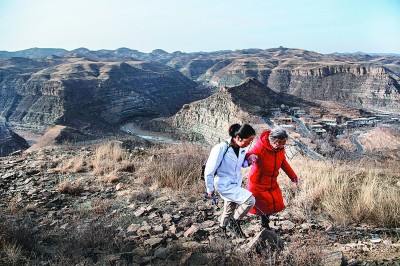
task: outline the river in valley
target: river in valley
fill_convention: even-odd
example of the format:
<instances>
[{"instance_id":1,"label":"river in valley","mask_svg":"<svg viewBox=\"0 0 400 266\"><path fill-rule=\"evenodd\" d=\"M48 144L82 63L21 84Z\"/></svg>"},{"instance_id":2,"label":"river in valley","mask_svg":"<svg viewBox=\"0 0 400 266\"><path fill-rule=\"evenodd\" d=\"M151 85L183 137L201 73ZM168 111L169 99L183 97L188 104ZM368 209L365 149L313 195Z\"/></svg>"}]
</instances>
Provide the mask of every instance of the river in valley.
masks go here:
<instances>
[{"instance_id":1,"label":"river in valley","mask_svg":"<svg viewBox=\"0 0 400 266\"><path fill-rule=\"evenodd\" d=\"M149 141L155 142L170 143L180 143L180 141L176 139L173 138L170 133L157 132L141 129L140 126L133 122L128 122L122 125L121 126L121 130L129 134L138 136Z\"/></svg>"}]
</instances>

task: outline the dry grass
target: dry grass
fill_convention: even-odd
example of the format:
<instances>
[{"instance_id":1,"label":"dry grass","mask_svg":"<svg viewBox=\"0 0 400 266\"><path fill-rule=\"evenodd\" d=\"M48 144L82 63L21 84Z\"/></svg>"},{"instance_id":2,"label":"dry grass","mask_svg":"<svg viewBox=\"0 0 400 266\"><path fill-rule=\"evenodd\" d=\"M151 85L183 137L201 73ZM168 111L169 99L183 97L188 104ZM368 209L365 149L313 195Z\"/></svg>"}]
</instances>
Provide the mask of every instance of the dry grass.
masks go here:
<instances>
[{"instance_id":1,"label":"dry grass","mask_svg":"<svg viewBox=\"0 0 400 266\"><path fill-rule=\"evenodd\" d=\"M121 178L121 175L118 173L114 171L115 172L112 172L103 176L101 179L104 183L109 184L113 184L119 182Z\"/></svg>"},{"instance_id":2,"label":"dry grass","mask_svg":"<svg viewBox=\"0 0 400 266\"><path fill-rule=\"evenodd\" d=\"M360 142L367 151L375 152L375 153L380 151L387 150L400 149L400 139L397 132L392 128L382 128L378 127L367 131L367 132L359 137Z\"/></svg>"},{"instance_id":3,"label":"dry grass","mask_svg":"<svg viewBox=\"0 0 400 266\"><path fill-rule=\"evenodd\" d=\"M102 181L108 183L128 181L132 188L125 195L129 196L128 202L124 200L101 198L76 201L76 205L70 208L69 212L80 218L68 222L68 227L62 230L56 227L40 227L33 223L27 211L37 208L33 205L22 206L18 197L13 198L8 205L7 212L25 217L26 221L22 223L20 219L4 219L0 214L0 265L22 265L27 262L31 262L43 254L36 250L37 243L57 247L57 253L50 253L46 259L56 265L94 264L100 255L92 253L97 250L112 254L118 254L122 252L131 252L138 243L126 242L120 238L121 228L125 228L133 223L141 223L143 218L134 217L133 212L120 207L123 204L156 202L158 190L154 191L148 187L165 187L171 190L179 190L180 194L188 193L200 196L204 188L204 181L199 179L202 164L210 151L194 145L186 144L154 148L149 149L139 157L133 157L117 143L99 145L94 154L86 157L79 155L84 160L71 160L84 167L93 163L93 171L102 165ZM398 171L398 154L391 160L377 161L319 162L297 157L291 164L300 177L300 185L297 189L282 173L279 180L289 207L296 207L304 218L314 218L316 212L329 215L336 223L346 224L357 222L371 222L380 226L394 227L399 226L397 221L400 213L399 188L396 184L400 179ZM293 236L287 242L287 248L278 254L268 250L260 255L249 256L235 253L234 245L229 241L219 248L214 245L208 251L216 260L210 260L209 265L319 265L322 261L322 247L326 246L322 237L310 233L307 239ZM93 180L69 178L58 183L57 188L60 193L77 194ZM129 176L137 178L136 183L129 180ZM247 176L249 168L242 172ZM127 173L135 170L134 176ZM43 230L41 235L35 230ZM88 172L84 176L92 176ZM74 169L73 163L69 169Z\"/></svg>"},{"instance_id":4,"label":"dry grass","mask_svg":"<svg viewBox=\"0 0 400 266\"><path fill-rule=\"evenodd\" d=\"M63 173L69 173L67 172L74 173L83 172L85 169L85 167L84 167L86 163L85 157L82 155L80 154L62 163L60 167L60 172Z\"/></svg>"},{"instance_id":5,"label":"dry grass","mask_svg":"<svg viewBox=\"0 0 400 266\"><path fill-rule=\"evenodd\" d=\"M9 265L21 265L24 260L24 256L22 251L22 247L15 243L8 243L5 241L3 241L1 249L5 256L6 263L7 262L11 264Z\"/></svg>"},{"instance_id":6,"label":"dry grass","mask_svg":"<svg viewBox=\"0 0 400 266\"><path fill-rule=\"evenodd\" d=\"M116 142L109 142L102 144L97 147L91 163L93 167L93 175L102 175L116 171L119 169L120 164L125 163L129 160L129 154L122 148L120 143Z\"/></svg>"},{"instance_id":7,"label":"dry grass","mask_svg":"<svg viewBox=\"0 0 400 266\"><path fill-rule=\"evenodd\" d=\"M131 154L122 147L120 142L112 141L98 145L92 155L86 151L81 151L79 152L71 158L66 158L59 166L59 171L64 174L69 173L92 172L94 176L99 176L102 181L109 184L118 182L121 178L120 172L133 173L135 170L135 164L131 159Z\"/></svg>"},{"instance_id":8,"label":"dry grass","mask_svg":"<svg viewBox=\"0 0 400 266\"><path fill-rule=\"evenodd\" d=\"M191 144L184 143L181 145L177 145L158 148L153 148L138 170L139 181L147 185L155 185L159 187L167 187L178 190L182 190L189 189L192 193L204 190L204 184L200 181L201 171L201 166L207 156L207 152L204 148Z\"/></svg>"},{"instance_id":9,"label":"dry grass","mask_svg":"<svg viewBox=\"0 0 400 266\"><path fill-rule=\"evenodd\" d=\"M28 265L25 263L29 261L36 244L34 234L26 220L27 215L23 212L19 212L15 217L19 217L21 218L17 221L5 218L7 216L0 216L0 265Z\"/></svg>"},{"instance_id":10,"label":"dry grass","mask_svg":"<svg viewBox=\"0 0 400 266\"><path fill-rule=\"evenodd\" d=\"M97 199L92 202L92 211L97 214L102 214L106 213L109 208L114 204L115 200L105 199Z\"/></svg>"},{"instance_id":11,"label":"dry grass","mask_svg":"<svg viewBox=\"0 0 400 266\"><path fill-rule=\"evenodd\" d=\"M329 161L319 162L298 156L291 162L293 167L299 176L300 184L297 189L282 173L279 181L282 185L285 200L297 215L305 220L312 219L316 212L331 217L335 222L345 225L352 223L365 222L390 227L399 226L398 218L400 214L400 191L397 183L400 179L398 164L399 154L391 152L392 156L381 157L375 156L374 160L344 161ZM77 154L74 158L67 160L64 169L73 172L93 170L93 174L100 177L100 182L108 184L114 184L118 182L139 182L149 187L158 188L169 188L185 193L198 194L204 191L204 182L200 180L201 166L210 151L202 147L186 143L175 145L152 147L136 155L122 148L120 143L115 141L100 144L93 153ZM67 180L59 183L57 189L61 193L75 194L82 190L82 183L78 181L71 182ZM150 198L150 191L143 191L143 198ZM10 209L17 209L17 202L10 202ZM245 185L248 172L247 168L243 173Z\"/></svg>"},{"instance_id":12,"label":"dry grass","mask_svg":"<svg viewBox=\"0 0 400 266\"><path fill-rule=\"evenodd\" d=\"M10 199L7 206L8 211L9 211L13 214L15 214L19 212L20 207L18 202L20 201L15 197L14 197Z\"/></svg>"},{"instance_id":13,"label":"dry grass","mask_svg":"<svg viewBox=\"0 0 400 266\"><path fill-rule=\"evenodd\" d=\"M154 198L154 193L149 187L142 185L136 185L135 190L136 191L133 191L129 199L129 202L149 202L153 200Z\"/></svg>"},{"instance_id":14,"label":"dry grass","mask_svg":"<svg viewBox=\"0 0 400 266\"><path fill-rule=\"evenodd\" d=\"M341 224L346 225L351 223L368 222L381 226L395 227L399 225L398 218L400 215L400 190L396 184L400 179L398 172L398 165L389 163L383 164L373 164L369 161L354 161L342 163L332 162L318 162L310 160L294 161L294 166L300 178L300 184L299 188L294 190L286 182L285 197L289 204L298 207L302 212L304 218L309 218L316 211L329 215L333 220Z\"/></svg>"},{"instance_id":15,"label":"dry grass","mask_svg":"<svg viewBox=\"0 0 400 266\"><path fill-rule=\"evenodd\" d=\"M64 194L75 194L79 193L83 191L83 184L81 180L72 181L68 180L63 180L58 184L57 189L58 192Z\"/></svg>"}]
</instances>

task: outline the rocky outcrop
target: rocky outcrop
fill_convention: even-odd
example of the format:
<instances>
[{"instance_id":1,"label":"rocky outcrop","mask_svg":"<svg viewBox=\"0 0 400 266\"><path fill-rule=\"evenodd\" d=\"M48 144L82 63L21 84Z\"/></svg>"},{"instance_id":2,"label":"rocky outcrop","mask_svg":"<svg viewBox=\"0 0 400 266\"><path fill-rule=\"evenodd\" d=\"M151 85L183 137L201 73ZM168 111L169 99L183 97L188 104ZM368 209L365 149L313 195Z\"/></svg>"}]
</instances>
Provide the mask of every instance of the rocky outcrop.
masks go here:
<instances>
[{"instance_id":1,"label":"rocky outcrop","mask_svg":"<svg viewBox=\"0 0 400 266\"><path fill-rule=\"evenodd\" d=\"M7 128L6 126L5 119L0 117L0 157L2 156L6 156L12 153L17 151L21 151L27 149L29 146L27 142L21 137Z\"/></svg>"},{"instance_id":2,"label":"rocky outcrop","mask_svg":"<svg viewBox=\"0 0 400 266\"><path fill-rule=\"evenodd\" d=\"M227 131L230 125L236 123L242 124L246 123L250 123L256 127L266 127L263 117L267 116L270 108L279 107L281 104L301 106L312 106L313 104L294 98L289 95L281 94L276 93L254 78L249 78L240 85L232 88L222 87L218 92L207 98L186 105L176 114L168 119L153 121L152 129L159 131L161 126L166 130L173 129L178 130L182 138L210 143L215 143L225 139L228 135ZM165 126L166 122L170 127Z\"/></svg>"}]
</instances>

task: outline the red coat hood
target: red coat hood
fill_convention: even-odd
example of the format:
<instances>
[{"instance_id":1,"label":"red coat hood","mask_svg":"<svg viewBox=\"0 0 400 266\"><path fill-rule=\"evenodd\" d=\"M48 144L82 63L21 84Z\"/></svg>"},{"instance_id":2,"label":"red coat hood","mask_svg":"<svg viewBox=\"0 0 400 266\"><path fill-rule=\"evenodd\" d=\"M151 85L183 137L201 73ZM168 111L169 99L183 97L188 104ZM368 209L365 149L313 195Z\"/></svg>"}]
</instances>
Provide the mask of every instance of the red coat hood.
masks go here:
<instances>
[{"instance_id":1,"label":"red coat hood","mask_svg":"<svg viewBox=\"0 0 400 266\"><path fill-rule=\"evenodd\" d=\"M267 149L271 151L275 151L274 150L270 144L269 139L269 135L271 131L272 130L268 130L261 133L261 134L259 138L263 146Z\"/></svg>"}]
</instances>

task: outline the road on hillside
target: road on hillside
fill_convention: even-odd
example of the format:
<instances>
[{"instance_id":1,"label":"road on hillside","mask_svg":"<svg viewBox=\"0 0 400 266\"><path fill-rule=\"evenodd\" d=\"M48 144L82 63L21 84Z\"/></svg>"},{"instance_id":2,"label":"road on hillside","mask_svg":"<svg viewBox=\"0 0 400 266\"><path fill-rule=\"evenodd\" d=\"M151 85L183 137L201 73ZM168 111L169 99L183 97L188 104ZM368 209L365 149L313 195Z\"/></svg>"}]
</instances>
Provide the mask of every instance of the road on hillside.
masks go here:
<instances>
[{"instance_id":1,"label":"road on hillside","mask_svg":"<svg viewBox=\"0 0 400 266\"><path fill-rule=\"evenodd\" d=\"M310 149L304 144L301 142L297 140L293 139L293 140L298 148L303 152L309 156L317 160L324 160L324 157L318 153Z\"/></svg>"},{"instance_id":2,"label":"road on hillside","mask_svg":"<svg viewBox=\"0 0 400 266\"><path fill-rule=\"evenodd\" d=\"M290 117L300 126L301 131L301 135L305 137L310 137L311 135L311 133L305 125L302 120L293 116Z\"/></svg>"},{"instance_id":3,"label":"road on hillside","mask_svg":"<svg viewBox=\"0 0 400 266\"><path fill-rule=\"evenodd\" d=\"M350 138L354 145L356 149L353 153L353 156L359 156L365 152L364 148L359 141L358 138L362 133L363 132L358 132L354 134L350 137Z\"/></svg>"}]
</instances>

